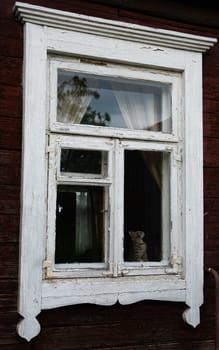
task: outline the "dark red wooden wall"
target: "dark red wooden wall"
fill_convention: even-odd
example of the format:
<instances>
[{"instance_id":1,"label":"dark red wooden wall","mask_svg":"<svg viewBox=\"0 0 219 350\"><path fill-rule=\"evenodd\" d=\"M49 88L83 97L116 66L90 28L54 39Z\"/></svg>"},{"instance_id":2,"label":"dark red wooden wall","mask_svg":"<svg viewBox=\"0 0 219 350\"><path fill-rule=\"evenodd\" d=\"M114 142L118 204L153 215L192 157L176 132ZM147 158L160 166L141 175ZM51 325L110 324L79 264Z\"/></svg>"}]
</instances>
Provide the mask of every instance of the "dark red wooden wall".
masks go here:
<instances>
[{"instance_id":1,"label":"dark red wooden wall","mask_svg":"<svg viewBox=\"0 0 219 350\"><path fill-rule=\"evenodd\" d=\"M207 272L205 278L205 302L201 309L201 324L195 330L184 323L181 317L185 305L180 303L142 302L127 306L115 305L111 307L105 307L90 305L75 306L42 312L38 317L42 327L40 335L29 343L19 337L16 333L16 325L19 319L17 310L19 235L19 205L21 161L22 105L22 70L23 42L22 25L15 20L12 14L13 0L0 0L0 7L0 349L5 350L73 350L94 349L99 350L184 349L194 349L207 350L214 349L214 330L215 318L214 285L212 278ZM211 266L219 269L219 44L205 54L203 59L204 77L203 89L204 93L204 147L205 221L205 267ZM197 34L219 37L219 28L212 28L204 23L196 25L187 20L179 21L149 15L144 7L144 14L139 10L125 9L125 1L114 1L112 6L91 1L69 0L31 0L30 3L65 10L97 16L181 31ZM219 13L216 9L213 15L219 19ZM137 0L135 4L142 2ZM198 22L196 17L194 23Z\"/></svg>"}]
</instances>

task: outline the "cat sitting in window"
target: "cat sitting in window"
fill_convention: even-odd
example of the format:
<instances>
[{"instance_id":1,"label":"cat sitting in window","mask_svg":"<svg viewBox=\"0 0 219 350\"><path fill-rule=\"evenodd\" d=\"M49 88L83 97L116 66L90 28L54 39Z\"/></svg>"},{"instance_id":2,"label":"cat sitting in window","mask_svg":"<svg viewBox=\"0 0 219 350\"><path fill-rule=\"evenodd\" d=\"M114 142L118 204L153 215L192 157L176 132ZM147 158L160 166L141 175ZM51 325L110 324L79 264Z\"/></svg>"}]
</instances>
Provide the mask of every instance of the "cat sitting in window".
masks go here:
<instances>
[{"instance_id":1,"label":"cat sitting in window","mask_svg":"<svg viewBox=\"0 0 219 350\"><path fill-rule=\"evenodd\" d=\"M128 232L131 238L131 261L148 261L147 250L147 245L145 241L143 239L145 235L146 234L142 231L130 231Z\"/></svg>"}]
</instances>

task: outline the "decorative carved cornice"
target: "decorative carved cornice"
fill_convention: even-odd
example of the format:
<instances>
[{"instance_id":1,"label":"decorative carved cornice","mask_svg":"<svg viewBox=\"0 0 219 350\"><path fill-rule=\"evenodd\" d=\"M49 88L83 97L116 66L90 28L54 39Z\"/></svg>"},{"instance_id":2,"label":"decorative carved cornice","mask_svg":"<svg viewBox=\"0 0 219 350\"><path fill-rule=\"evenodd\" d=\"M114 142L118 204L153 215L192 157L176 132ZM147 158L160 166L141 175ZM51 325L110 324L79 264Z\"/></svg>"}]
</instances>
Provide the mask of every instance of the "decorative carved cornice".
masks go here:
<instances>
[{"instance_id":1,"label":"decorative carved cornice","mask_svg":"<svg viewBox=\"0 0 219 350\"><path fill-rule=\"evenodd\" d=\"M192 35L174 31L160 29L139 25L122 22L118 21L102 19L98 17L93 17L69 12L28 4L29 3L16 2L14 6L14 12L16 17L23 23L30 23L73 31L90 33L90 34L136 42L146 44L177 49L200 52L204 52L206 51L217 42L217 39L203 36Z\"/></svg>"}]
</instances>

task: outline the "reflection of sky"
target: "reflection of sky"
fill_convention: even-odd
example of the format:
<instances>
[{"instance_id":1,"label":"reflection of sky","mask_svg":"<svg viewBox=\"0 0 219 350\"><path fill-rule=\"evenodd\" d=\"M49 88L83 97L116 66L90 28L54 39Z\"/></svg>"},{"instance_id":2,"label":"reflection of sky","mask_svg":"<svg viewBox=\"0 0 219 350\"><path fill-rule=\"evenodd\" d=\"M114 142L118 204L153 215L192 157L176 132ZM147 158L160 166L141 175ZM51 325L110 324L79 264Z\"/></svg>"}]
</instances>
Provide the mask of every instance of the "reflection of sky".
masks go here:
<instances>
[{"instance_id":1,"label":"reflection of sky","mask_svg":"<svg viewBox=\"0 0 219 350\"><path fill-rule=\"evenodd\" d=\"M58 85L65 83L67 84L66 88L74 91L75 87L74 83L72 83L72 78L77 77L81 80L85 80L88 91L98 92L99 98L92 97L91 101L88 106L90 110L101 114L104 118L105 112L109 115L111 120L107 121L107 126L122 128L126 128L127 126L121 112L119 105L115 96L119 91L129 95L132 101L138 100L134 96L144 94L146 96L153 95L156 100L155 107L160 118L155 118L161 121L164 116L161 105L162 105L162 95L164 92L167 97L167 106L170 100L170 85L152 82L139 81L128 79L112 77L100 76L92 74L77 73L70 71L58 71Z\"/></svg>"},{"instance_id":2,"label":"reflection of sky","mask_svg":"<svg viewBox=\"0 0 219 350\"><path fill-rule=\"evenodd\" d=\"M89 105L89 107L90 107L98 113L99 112L103 114L107 113L110 115L110 119L109 126L114 127L116 127L125 128L126 126L117 102L113 92L112 90L105 89L99 88L101 89L95 89L98 93L99 94L99 98L95 98L93 97Z\"/></svg>"}]
</instances>

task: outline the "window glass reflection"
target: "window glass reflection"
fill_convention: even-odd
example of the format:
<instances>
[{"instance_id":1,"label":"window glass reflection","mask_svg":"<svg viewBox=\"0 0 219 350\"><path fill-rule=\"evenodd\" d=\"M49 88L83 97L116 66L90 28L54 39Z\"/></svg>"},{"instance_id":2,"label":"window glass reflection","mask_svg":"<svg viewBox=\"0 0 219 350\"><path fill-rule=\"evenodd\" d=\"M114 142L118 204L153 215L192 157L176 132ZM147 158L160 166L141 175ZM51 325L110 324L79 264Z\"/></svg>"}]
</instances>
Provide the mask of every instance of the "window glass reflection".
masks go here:
<instances>
[{"instance_id":1,"label":"window glass reflection","mask_svg":"<svg viewBox=\"0 0 219 350\"><path fill-rule=\"evenodd\" d=\"M110 127L127 128L129 129L171 132L172 127L171 116L171 88L170 84L140 81L128 79L106 77L89 74L76 73L68 71L58 70L57 113L57 121L65 123L83 124Z\"/></svg>"},{"instance_id":2,"label":"window glass reflection","mask_svg":"<svg viewBox=\"0 0 219 350\"><path fill-rule=\"evenodd\" d=\"M67 172L87 174L105 175L106 170L107 166L107 152L101 151L85 150L71 149L67 149L63 148L61 151L61 161L60 168L61 172Z\"/></svg>"}]
</instances>

